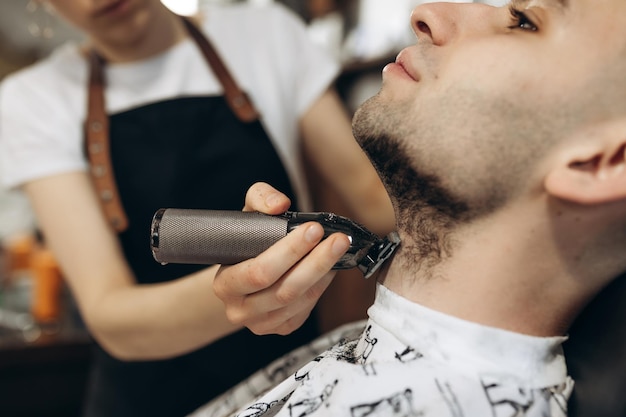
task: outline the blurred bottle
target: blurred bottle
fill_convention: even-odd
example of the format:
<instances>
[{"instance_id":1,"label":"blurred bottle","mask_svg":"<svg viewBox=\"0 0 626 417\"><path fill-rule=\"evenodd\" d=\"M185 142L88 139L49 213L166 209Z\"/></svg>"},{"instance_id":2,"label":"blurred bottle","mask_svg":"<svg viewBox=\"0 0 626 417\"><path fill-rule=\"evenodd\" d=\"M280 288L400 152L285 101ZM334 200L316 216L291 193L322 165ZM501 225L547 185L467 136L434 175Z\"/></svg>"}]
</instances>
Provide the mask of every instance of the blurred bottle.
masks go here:
<instances>
[{"instance_id":1,"label":"blurred bottle","mask_svg":"<svg viewBox=\"0 0 626 417\"><path fill-rule=\"evenodd\" d=\"M2 279L2 304L0 308L0 327L21 333L25 341L34 341L38 339L41 332L30 311L32 303L33 276L31 265L32 257L40 245L34 235L28 234L17 234L5 239L3 243L4 265Z\"/></svg>"},{"instance_id":2,"label":"blurred bottle","mask_svg":"<svg viewBox=\"0 0 626 417\"><path fill-rule=\"evenodd\" d=\"M28 315L36 325L49 330L55 329L58 325L62 315L63 282L59 266L50 250L43 245L40 238L34 234L18 234L7 239L4 245L5 259L6 264L3 290L3 309L14 313Z\"/></svg>"},{"instance_id":3,"label":"blurred bottle","mask_svg":"<svg viewBox=\"0 0 626 417\"><path fill-rule=\"evenodd\" d=\"M9 310L17 312L29 312L32 301L32 290L33 282L31 266L31 260L38 246L35 236L28 234L20 234L8 237L4 245L5 252L6 270L4 298L4 307Z\"/></svg>"},{"instance_id":4,"label":"blurred bottle","mask_svg":"<svg viewBox=\"0 0 626 417\"><path fill-rule=\"evenodd\" d=\"M45 248L40 248L32 254L31 261L32 293L30 310L35 320L39 325L49 329L57 327L61 318L62 309L61 304L62 278L60 269L51 251Z\"/></svg>"}]
</instances>

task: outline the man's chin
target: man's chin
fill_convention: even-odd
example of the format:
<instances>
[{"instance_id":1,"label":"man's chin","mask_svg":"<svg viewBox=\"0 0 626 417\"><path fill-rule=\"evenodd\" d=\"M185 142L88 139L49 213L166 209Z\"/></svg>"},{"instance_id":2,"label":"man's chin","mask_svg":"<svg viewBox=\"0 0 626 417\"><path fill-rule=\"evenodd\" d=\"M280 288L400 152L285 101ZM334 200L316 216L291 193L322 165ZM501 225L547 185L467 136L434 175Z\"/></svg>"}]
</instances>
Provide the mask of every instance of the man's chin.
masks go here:
<instances>
[{"instance_id":1,"label":"man's chin","mask_svg":"<svg viewBox=\"0 0 626 417\"><path fill-rule=\"evenodd\" d=\"M363 140L368 137L377 136L381 133L379 128L381 124L379 118L385 114L381 111L380 104L378 101L378 94L364 101L356 111L352 120L352 128L354 136L361 147L363 147Z\"/></svg>"}]
</instances>

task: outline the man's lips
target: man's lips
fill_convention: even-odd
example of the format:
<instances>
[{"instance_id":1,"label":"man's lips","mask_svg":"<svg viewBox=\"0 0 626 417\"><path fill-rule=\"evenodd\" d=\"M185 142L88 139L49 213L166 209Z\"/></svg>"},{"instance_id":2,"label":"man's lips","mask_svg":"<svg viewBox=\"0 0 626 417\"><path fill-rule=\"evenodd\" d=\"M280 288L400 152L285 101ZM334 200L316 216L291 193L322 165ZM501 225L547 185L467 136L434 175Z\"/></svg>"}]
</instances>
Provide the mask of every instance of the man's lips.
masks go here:
<instances>
[{"instance_id":1,"label":"man's lips","mask_svg":"<svg viewBox=\"0 0 626 417\"><path fill-rule=\"evenodd\" d=\"M420 81L420 76L414 67L411 66L411 61L409 58L410 53L407 47L398 54L395 61L395 65L397 66L403 71L411 78L415 81Z\"/></svg>"}]
</instances>

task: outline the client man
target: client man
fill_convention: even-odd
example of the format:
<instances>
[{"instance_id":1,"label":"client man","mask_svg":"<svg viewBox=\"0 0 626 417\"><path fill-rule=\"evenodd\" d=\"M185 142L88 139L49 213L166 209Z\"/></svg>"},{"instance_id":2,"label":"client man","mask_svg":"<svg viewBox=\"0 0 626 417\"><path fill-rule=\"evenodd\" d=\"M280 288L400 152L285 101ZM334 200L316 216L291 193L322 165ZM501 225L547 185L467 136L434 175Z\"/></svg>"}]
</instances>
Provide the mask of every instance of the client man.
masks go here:
<instances>
[{"instance_id":1,"label":"client man","mask_svg":"<svg viewBox=\"0 0 626 417\"><path fill-rule=\"evenodd\" d=\"M410 20L419 42L401 52L395 62L384 69L382 90L360 108L353 121L355 136L376 167L394 203L402 245L380 280L376 301L369 311L370 318L355 339L344 339L273 388L261 393L238 411L239 416L564 416L573 384L567 373L561 345L570 325L582 308L626 266L626 0L514 0L508 7L496 8L479 4L432 3L416 7ZM339 255L332 255L330 247L343 241L334 235L272 283L236 282L228 270L250 266L245 263L223 269L214 282L217 293L225 302L231 317L263 333L263 321L297 316L297 308L286 305L297 296L286 296L286 289L314 287ZM283 251L288 260L311 249L303 231L272 251ZM269 212L265 202L270 192L264 187L249 194L248 207Z\"/></svg>"}]
</instances>

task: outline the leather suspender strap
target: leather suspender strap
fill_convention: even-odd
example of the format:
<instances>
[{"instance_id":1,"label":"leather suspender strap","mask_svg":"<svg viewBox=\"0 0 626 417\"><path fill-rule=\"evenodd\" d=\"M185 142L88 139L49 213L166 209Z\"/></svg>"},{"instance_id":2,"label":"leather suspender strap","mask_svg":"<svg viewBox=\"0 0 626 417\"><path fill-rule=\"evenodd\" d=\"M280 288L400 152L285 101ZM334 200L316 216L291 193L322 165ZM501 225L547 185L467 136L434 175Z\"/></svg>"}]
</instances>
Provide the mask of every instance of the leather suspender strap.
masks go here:
<instances>
[{"instance_id":1,"label":"leather suspender strap","mask_svg":"<svg viewBox=\"0 0 626 417\"><path fill-rule=\"evenodd\" d=\"M105 109L104 91L105 83L102 67L103 63L101 59L94 51L89 51L89 58L90 65L88 99L88 112L84 129L86 152L89 160L92 179L106 217L116 232L123 232L128 226L128 220L120 200L114 176L111 160L109 140L109 121Z\"/></svg>"},{"instance_id":2,"label":"leather suspender strap","mask_svg":"<svg viewBox=\"0 0 626 417\"><path fill-rule=\"evenodd\" d=\"M89 160L93 182L105 214L109 222L116 232L121 232L127 229L129 223L120 199L114 176L110 153L109 132L109 120L106 114L104 92L106 85L103 69L105 62L93 49L89 55L88 111L84 129L85 141L85 149ZM210 42L190 20L181 16L183 23L189 34L198 46L204 57L223 87L226 100L233 113L243 122L252 122L258 119L259 115L248 96L239 88Z\"/></svg>"},{"instance_id":3,"label":"leather suspender strap","mask_svg":"<svg viewBox=\"0 0 626 417\"><path fill-rule=\"evenodd\" d=\"M258 119L259 116L251 101L245 93L238 86L233 79L214 48L209 41L195 25L187 18L183 17L183 21L189 34L195 41L205 58L219 80L223 88L226 99L231 109L242 122L251 122Z\"/></svg>"}]
</instances>

